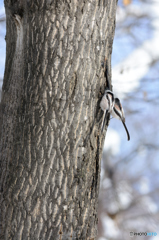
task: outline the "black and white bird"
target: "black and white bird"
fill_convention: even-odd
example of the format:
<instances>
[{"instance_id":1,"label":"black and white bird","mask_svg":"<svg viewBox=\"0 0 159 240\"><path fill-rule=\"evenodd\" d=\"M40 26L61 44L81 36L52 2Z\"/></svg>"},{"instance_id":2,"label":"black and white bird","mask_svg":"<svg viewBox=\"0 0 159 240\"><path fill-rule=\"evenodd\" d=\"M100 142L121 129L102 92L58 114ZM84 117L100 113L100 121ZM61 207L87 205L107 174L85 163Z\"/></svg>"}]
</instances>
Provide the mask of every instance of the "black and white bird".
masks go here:
<instances>
[{"instance_id":1,"label":"black and white bird","mask_svg":"<svg viewBox=\"0 0 159 240\"><path fill-rule=\"evenodd\" d=\"M102 124L101 127L101 128L102 133L104 128L105 122L107 118L108 113L111 113L113 111L114 103L114 95L112 91L108 90L106 90L104 95L103 96L101 101L100 104L101 109L104 111Z\"/></svg>"},{"instance_id":2,"label":"black and white bird","mask_svg":"<svg viewBox=\"0 0 159 240\"><path fill-rule=\"evenodd\" d=\"M103 111L104 111L102 124L101 129L102 133L104 128L105 122L107 119L108 121L108 113L109 113L114 117L122 121L122 122L127 134L128 142L130 139L130 135L126 126L125 121L124 111L121 104L119 99L114 97L114 93L111 90L111 85L109 81L108 75L108 71L107 60L105 62L105 72L104 72L106 80L108 90L105 90L105 92L100 103L100 106Z\"/></svg>"},{"instance_id":3,"label":"black and white bird","mask_svg":"<svg viewBox=\"0 0 159 240\"><path fill-rule=\"evenodd\" d=\"M115 98L114 101L114 103L111 113L112 116L122 121L122 122L127 134L128 142L130 139L130 135L126 126L125 121L124 111L121 104L119 99L117 98Z\"/></svg>"}]
</instances>

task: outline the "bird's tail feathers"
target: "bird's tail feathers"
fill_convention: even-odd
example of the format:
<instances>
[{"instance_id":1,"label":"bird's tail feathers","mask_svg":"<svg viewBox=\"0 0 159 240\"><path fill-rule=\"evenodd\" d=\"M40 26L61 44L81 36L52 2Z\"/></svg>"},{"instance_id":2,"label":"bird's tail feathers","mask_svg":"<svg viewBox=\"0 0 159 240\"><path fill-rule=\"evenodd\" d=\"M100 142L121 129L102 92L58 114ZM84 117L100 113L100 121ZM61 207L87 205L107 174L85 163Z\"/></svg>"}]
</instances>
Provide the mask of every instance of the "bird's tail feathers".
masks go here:
<instances>
[{"instance_id":1,"label":"bird's tail feathers","mask_svg":"<svg viewBox=\"0 0 159 240\"><path fill-rule=\"evenodd\" d=\"M105 123L107 118L108 110L105 110L104 113L103 121L102 122L101 130L103 133Z\"/></svg>"},{"instance_id":2,"label":"bird's tail feathers","mask_svg":"<svg viewBox=\"0 0 159 240\"><path fill-rule=\"evenodd\" d=\"M127 134L128 140L129 142L130 138L130 135L128 130L124 121L122 121L123 124Z\"/></svg>"}]
</instances>

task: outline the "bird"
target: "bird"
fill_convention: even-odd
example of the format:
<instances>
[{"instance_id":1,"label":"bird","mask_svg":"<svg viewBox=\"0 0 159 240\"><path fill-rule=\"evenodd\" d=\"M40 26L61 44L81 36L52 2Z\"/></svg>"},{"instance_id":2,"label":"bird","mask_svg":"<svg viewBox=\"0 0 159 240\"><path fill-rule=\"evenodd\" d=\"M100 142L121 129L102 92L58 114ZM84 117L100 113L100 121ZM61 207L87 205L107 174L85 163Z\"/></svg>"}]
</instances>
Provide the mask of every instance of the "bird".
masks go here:
<instances>
[{"instance_id":1,"label":"bird","mask_svg":"<svg viewBox=\"0 0 159 240\"><path fill-rule=\"evenodd\" d=\"M112 112L114 104L114 96L113 92L109 90L105 90L105 92L100 103L100 106L103 111L104 111L103 122L102 120L101 131L103 132L104 127L106 119L107 119L107 114L111 112Z\"/></svg>"},{"instance_id":2,"label":"bird","mask_svg":"<svg viewBox=\"0 0 159 240\"><path fill-rule=\"evenodd\" d=\"M114 104L112 110L111 109L111 114L113 117L118 119L122 122L127 134L128 142L130 139L130 135L125 123L125 120L124 111L121 104L120 100L117 98L114 99Z\"/></svg>"}]
</instances>

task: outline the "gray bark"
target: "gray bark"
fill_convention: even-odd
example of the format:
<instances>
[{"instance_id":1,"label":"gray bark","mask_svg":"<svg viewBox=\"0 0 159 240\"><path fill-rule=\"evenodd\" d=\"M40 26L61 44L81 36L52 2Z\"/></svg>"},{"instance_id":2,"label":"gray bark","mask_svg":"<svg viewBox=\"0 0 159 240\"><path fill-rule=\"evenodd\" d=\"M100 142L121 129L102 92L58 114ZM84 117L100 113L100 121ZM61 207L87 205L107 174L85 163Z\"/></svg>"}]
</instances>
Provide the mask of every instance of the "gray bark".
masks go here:
<instances>
[{"instance_id":1,"label":"gray bark","mask_svg":"<svg viewBox=\"0 0 159 240\"><path fill-rule=\"evenodd\" d=\"M100 173L100 162L104 137L100 130L102 114L99 104L106 85L106 80L103 73L102 62L107 59L109 67L109 77L111 69L110 64L115 25L116 0L99 0L79 1L75 0L65 1L37 0L23 0L15 1L5 0L7 28L6 41L7 45L6 62L1 104L2 114L1 143L1 151L0 156L1 170L0 174L1 178L1 211L0 215L1 221L1 239L13 239L17 240L34 239L96 239L98 222L97 213Z\"/></svg>"}]
</instances>

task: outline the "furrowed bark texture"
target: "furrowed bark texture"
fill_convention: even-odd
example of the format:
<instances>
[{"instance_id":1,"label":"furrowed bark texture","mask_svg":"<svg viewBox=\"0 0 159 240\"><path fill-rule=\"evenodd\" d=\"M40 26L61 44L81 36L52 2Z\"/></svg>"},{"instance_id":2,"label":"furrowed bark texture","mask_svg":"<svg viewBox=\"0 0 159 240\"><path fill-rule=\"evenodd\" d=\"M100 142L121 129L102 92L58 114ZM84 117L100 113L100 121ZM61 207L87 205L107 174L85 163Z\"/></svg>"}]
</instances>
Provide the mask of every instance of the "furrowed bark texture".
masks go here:
<instances>
[{"instance_id":1,"label":"furrowed bark texture","mask_svg":"<svg viewBox=\"0 0 159 240\"><path fill-rule=\"evenodd\" d=\"M5 4L7 20L7 33L6 38L7 46L6 65L4 79L2 101L1 157L1 211L0 215L1 221L1 239L13 239L17 240L34 239L97 239L97 209L100 173L100 162L104 137L100 131L100 127L102 115L99 104L106 85L106 80L103 73L102 62L107 58L110 73L110 63L115 24L116 0L103 1L92 0L86 1L82 0L58 1L45 0L12 1L6 0Z\"/></svg>"}]
</instances>

